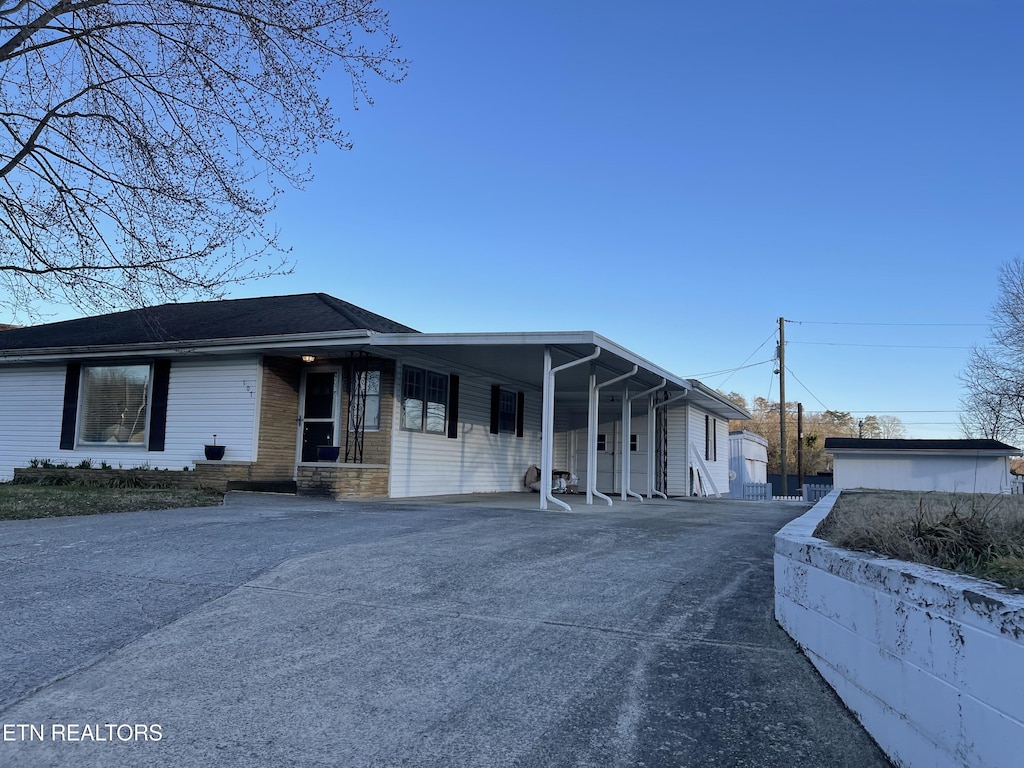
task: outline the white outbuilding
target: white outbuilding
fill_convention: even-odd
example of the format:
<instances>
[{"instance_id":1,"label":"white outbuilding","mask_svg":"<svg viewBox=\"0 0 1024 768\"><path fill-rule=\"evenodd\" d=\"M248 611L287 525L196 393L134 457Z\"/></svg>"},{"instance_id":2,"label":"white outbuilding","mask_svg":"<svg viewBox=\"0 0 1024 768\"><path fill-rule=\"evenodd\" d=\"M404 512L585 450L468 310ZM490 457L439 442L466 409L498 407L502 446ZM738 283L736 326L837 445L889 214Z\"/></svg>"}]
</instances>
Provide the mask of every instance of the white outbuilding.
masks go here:
<instances>
[{"instance_id":1,"label":"white outbuilding","mask_svg":"<svg viewBox=\"0 0 1024 768\"><path fill-rule=\"evenodd\" d=\"M834 483L836 488L861 488L895 490L941 491L967 493L1006 493L1011 487L1010 458L1021 455L1021 450L996 440L984 439L882 439L826 438L824 450L834 456Z\"/></svg>"},{"instance_id":2,"label":"white outbuilding","mask_svg":"<svg viewBox=\"0 0 1024 768\"><path fill-rule=\"evenodd\" d=\"M729 489L731 498L744 498L744 484L767 484L768 442L766 438L748 430L730 431L729 439L730 453Z\"/></svg>"}]
</instances>

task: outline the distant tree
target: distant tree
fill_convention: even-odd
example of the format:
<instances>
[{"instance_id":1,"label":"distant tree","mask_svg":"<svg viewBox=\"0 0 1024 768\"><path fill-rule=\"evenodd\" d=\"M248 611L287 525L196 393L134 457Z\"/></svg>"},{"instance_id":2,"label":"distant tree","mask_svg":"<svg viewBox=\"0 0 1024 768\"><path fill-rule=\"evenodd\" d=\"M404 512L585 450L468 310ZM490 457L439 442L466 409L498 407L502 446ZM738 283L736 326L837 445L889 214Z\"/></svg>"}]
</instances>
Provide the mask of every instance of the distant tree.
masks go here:
<instances>
[{"instance_id":1,"label":"distant tree","mask_svg":"<svg viewBox=\"0 0 1024 768\"><path fill-rule=\"evenodd\" d=\"M832 459L824 450L825 439L829 437L856 437L858 433L858 423L849 412L827 410L822 412L805 411L803 421L803 461L805 474L811 475L832 470ZM757 396L752 402L750 409L752 420L731 422L731 429L746 429L764 437L768 443L768 473L778 473L781 468L780 406L776 403ZM862 420L872 434L865 433L864 437L901 437L905 435L905 429L900 419L890 415L871 415ZM797 427L797 403L789 402L786 409L787 439L786 453L788 470L796 473L798 440Z\"/></svg>"},{"instance_id":2,"label":"distant tree","mask_svg":"<svg viewBox=\"0 0 1024 768\"><path fill-rule=\"evenodd\" d=\"M886 415L879 416L869 415L863 418L858 425L858 434L864 438L879 439L896 439L905 437L906 431L900 419L894 416Z\"/></svg>"},{"instance_id":3,"label":"distant tree","mask_svg":"<svg viewBox=\"0 0 1024 768\"><path fill-rule=\"evenodd\" d=\"M265 221L284 185L300 186L311 177L301 158L326 141L347 149L349 144L318 84L324 76L344 76L351 82L354 104L372 103L366 87L369 74L394 82L404 78L406 62L397 56L398 42L390 31L388 15L371 0L140 0L128 4L106 0L0 0L0 260L0 305L28 310L35 300L60 300L86 310L175 299L185 295L216 295L229 283L287 269L276 235Z\"/></svg>"},{"instance_id":4,"label":"distant tree","mask_svg":"<svg viewBox=\"0 0 1024 768\"><path fill-rule=\"evenodd\" d=\"M1024 261L1017 258L1001 266L998 274L999 296L991 312L990 340L988 345L974 348L970 354L967 365L960 377L964 390L961 400L961 428L965 436L996 439L1019 444L1024 438Z\"/></svg>"}]
</instances>

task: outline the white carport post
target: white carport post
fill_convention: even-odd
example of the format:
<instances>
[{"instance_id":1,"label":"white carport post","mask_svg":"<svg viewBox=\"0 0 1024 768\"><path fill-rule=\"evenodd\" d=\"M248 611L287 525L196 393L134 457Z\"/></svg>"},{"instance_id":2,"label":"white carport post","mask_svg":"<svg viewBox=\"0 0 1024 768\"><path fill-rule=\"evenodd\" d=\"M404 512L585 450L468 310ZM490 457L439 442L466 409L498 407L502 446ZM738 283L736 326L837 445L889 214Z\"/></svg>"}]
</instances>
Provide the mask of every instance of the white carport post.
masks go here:
<instances>
[{"instance_id":1,"label":"white carport post","mask_svg":"<svg viewBox=\"0 0 1024 768\"><path fill-rule=\"evenodd\" d=\"M596 366L591 363L588 387L588 415L587 438L587 460L586 505L592 505L595 492L593 487L592 478L596 476L597 450L596 431L598 427L598 391L596 383ZM610 499L600 494L610 505Z\"/></svg>"},{"instance_id":2,"label":"white carport post","mask_svg":"<svg viewBox=\"0 0 1024 768\"><path fill-rule=\"evenodd\" d=\"M630 401L644 397L648 397L647 455L647 470L648 478L647 497L651 499L653 490L655 461L654 456L655 441L654 436L654 405L653 394L667 385L667 379L663 377L658 385L632 396ZM630 494L642 499L639 495L630 491ZM627 473L626 479L630 478Z\"/></svg>"},{"instance_id":3,"label":"white carport post","mask_svg":"<svg viewBox=\"0 0 1024 768\"><path fill-rule=\"evenodd\" d=\"M546 510L549 501L561 506L567 511L573 510L570 505L553 497L551 491L553 463L554 403L555 378L558 373L569 368L594 360L600 355L601 348L596 346L594 352L587 356L552 368L550 347L545 346L544 351L544 369L542 419L541 491L540 510Z\"/></svg>"},{"instance_id":4,"label":"white carport post","mask_svg":"<svg viewBox=\"0 0 1024 768\"><path fill-rule=\"evenodd\" d=\"M599 392L602 388L629 379L639 371L639 365L634 365L631 371L594 386L590 417L588 419L588 456L587 479L587 503L590 504L594 495L598 496L606 501L609 506L613 505L611 498L596 490L597 474L597 440ZM592 373L592 382L594 378Z\"/></svg>"},{"instance_id":5,"label":"white carport post","mask_svg":"<svg viewBox=\"0 0 1024 768\"><path fill-rule=\"evenodd\" d=\"M621 425L622 423L621 445L622 457L620 463L621 478L620 483L620 499L625 502L632 495L642 502L642 496L630 490L630 458L631 437L630 433L631 425L631 401L628 384L623 389Z\"/></svg>"}]
</instances>

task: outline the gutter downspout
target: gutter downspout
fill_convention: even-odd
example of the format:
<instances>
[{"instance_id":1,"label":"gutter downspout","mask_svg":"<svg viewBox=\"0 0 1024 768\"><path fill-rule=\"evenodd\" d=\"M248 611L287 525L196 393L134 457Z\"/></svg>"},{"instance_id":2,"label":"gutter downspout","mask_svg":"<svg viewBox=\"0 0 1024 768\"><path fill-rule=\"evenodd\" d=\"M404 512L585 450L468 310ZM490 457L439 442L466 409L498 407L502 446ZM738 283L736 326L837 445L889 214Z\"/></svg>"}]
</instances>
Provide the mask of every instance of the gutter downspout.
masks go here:
<instances>
[{"instance_id":1,"label":"gutter downspout","mask_svg":"<svg viewBox=\"0 0 1024 768\"><path fill-rule=\"evenodd\" d=\"M667 385L667 379L663 377L660 384L630 397L628 401L648 396L648 423L647 446L648 450L647 463L648 482L647 497L652 498L654 482L655 459L654 454L655 443L654 434L654 409L653 394ZM642 496L631 491L628 482L623 486L629 494L635 496L642 501ZM629 480L628 474L624 479Z\"/></svg>"},{"instance_id":2,"label":"gutter downspout","mask_svg":"<svg viewBox=\"0 0 1024 768\"><path fill-rule=\"evenodd\" d=\"M631 371L594 386L594 397L591 403L591 409L592 429L588 419L588 456L587 503L592 503L593 496L598 496L606 501L609 507L613 505L611 498L596 490L597 472L597 436L598 406L599 390L605 387L630 378L638 372L639 366L635 364Z\"/></svg>"},{"instance_id":3,"label":"gutter downspout","mask_svg":"<svg viewBox=\"0 0 1024 768\"><path fill-rule=\"evenodd\" d=\"M554 498L551 492L553 461L553 431L555 377L557 373L580 364L592 361L600 355L601 348L595 346L594 352L587 356L552 368L550 346L544 346L544 367L541 462L541 489L540 510L547 510L548 501L558 505L571 512L571 506L561 500Z\"/></svg>"},{"instance_id":4,"label":"gutter downspout","mask_svg":"<svg viewBox=\"0 0 1024 768\"><path fill-rule=\"evenodd\" d=\"M649 412L653 414L655 410L676 402L687 397L690 390L688 389L683 392L659 403L655 403L650 407ZM666 499L668 498L666 494L653 489L654 479L652 473L649 477L649 486L654 493ZM687 448L686 464L689 468L689 445L688 434L686 442ZM688 432L689 428L689 415L687 410L686 432Z\"/></svg>"}]
</instances>

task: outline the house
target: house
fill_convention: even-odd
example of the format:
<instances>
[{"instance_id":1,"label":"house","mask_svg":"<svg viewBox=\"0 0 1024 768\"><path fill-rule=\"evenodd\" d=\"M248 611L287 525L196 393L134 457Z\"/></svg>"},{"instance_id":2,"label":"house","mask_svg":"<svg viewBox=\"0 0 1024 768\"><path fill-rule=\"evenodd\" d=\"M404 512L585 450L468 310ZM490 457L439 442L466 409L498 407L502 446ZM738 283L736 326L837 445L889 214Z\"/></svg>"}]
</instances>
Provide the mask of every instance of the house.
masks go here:
<instances>
[{"instance_id":1,"label":"house","mask_svg":"<svg viewBox=\"0 0 1024 768\"><path fill-rule=\"evenodd\" d=\"M768 440L763 436L747 430L731 431L729 435L730 454L729 493L730 497L740 499L745 498L744 485L757 484L767 484ZM768 497L772 496L770 491L765 491Z\"/></svg>"},{"instance_id":2,"label":"house","mask_svg":"<svg viewBox=\"0 0 1024 768\"><path fill-rule=\"evenodd\" d=\"M862 488L900 490L941 491L972 493L997 493L1010 491L1010 457L1021 455L1021 450L995 440L983 439L883 439L825 438L825 451L834 456L834 483L836 488Z\"/></svg>"},{"instance_id":3,"label":"house","mask_svg":"<svg viewBox=\"0 0 1024 768\"><path fill-rule=\"evenodd\" d=\"M171 304L0 332L0 479L36 458L76 465L84 459L117 467L194 469L202 476L232 488L289 487L341 497L394 497L524 490L523 475L532 463L541 467L540 508L566 503L550 495L552 469L576 473L586 502L656 495L719 495L728 488L728 421L750 415L700 382L675 376L593 331L534 333L423 333L328 295L311 294ZM206 461L203 449L215 439L225 450L222 461ZM337 446L338 459L322 461L320 446Z\"/></svg>"}]
</instances>

